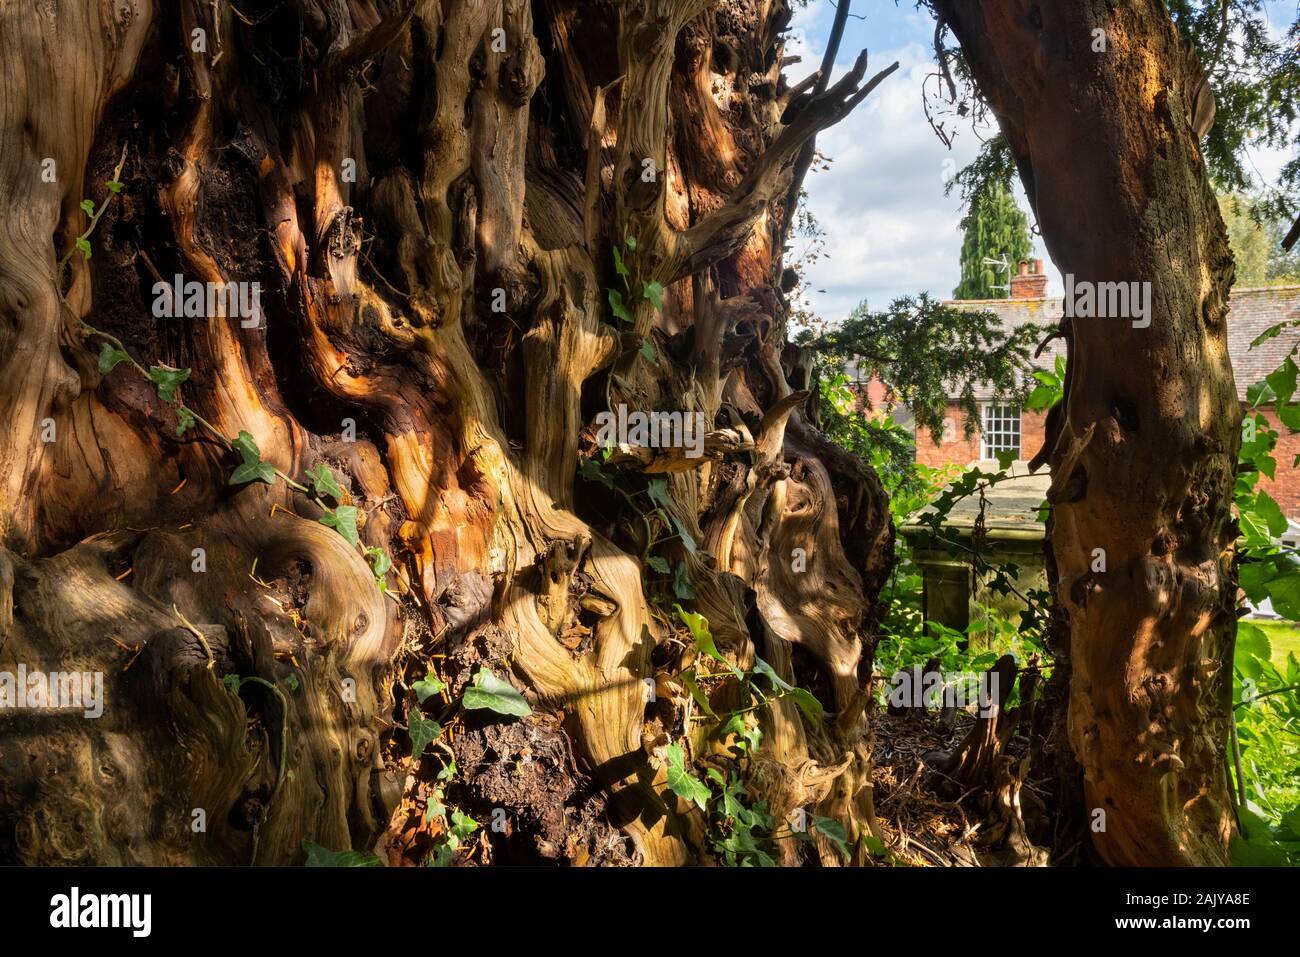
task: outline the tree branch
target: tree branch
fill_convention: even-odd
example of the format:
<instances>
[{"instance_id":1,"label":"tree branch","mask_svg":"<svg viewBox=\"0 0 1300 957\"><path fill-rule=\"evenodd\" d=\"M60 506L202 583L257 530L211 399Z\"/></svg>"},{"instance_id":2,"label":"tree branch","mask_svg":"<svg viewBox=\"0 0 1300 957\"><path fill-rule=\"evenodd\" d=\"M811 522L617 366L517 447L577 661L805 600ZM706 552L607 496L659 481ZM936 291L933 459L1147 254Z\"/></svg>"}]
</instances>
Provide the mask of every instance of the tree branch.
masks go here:
<instances>
[{"instance_id":1,"label":"tree branch","mask_svg":"<svg viewBox=\"0 0 1300 957\"><path fill-rule=\"evenodd\" d=\"M677 234L673 270L668 281L673 282L704 269L730 255L746 241L751 225L778 190L789 182L788 163L809 139L843 119L888 76L899 67L897 62L873 76L865 85L860 85L869 60L864 49L850 72L830 89L814 97L759 158L727 203L691 228Z\"/></svg>"}]
</instances>

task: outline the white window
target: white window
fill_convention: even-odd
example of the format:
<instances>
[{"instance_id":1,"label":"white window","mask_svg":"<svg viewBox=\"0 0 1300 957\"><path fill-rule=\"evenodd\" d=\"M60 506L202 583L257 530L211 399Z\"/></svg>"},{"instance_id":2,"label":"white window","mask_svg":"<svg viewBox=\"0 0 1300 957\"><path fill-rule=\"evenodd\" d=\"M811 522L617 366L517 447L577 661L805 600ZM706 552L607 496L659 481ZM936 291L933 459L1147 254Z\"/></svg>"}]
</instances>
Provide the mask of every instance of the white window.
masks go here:
<instances>
[{"instance_id":1,"label":"white window","mask_svg":"<svg viewBox=\"0 0 1300 957\"><path fill-rule=\"evenodd\" d=\"M1021 432L1020 407L1013 405L986 403L982 408L980 437L981 451L981 459L995 459L998 452L1014 451L1019 459L1021 448Z\"/></svg>"}]
</instances>

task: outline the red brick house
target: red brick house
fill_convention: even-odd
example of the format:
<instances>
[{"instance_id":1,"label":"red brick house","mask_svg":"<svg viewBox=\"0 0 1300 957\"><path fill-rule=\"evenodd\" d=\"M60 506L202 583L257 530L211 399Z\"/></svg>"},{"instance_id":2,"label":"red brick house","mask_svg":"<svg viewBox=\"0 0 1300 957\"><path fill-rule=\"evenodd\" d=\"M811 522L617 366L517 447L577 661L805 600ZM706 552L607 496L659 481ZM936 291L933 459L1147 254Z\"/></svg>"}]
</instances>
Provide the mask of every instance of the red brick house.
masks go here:
<instances>
[{"instance_id":1,"label":"red brick house","mask_svg":"<svg viewBox=\"0 0 1300 957\"><path fill-rule=\"evenodd\" d=\"M1045 414L1003 402L987 390L975 392L980 409L980 423L970 438L965 435L965 416L954 401L950 402L942 436L917 435L916 460L929 465L955 464L964 465L994 458L997 451L1014 450L1022 462L1033 458L1044 442ZM1262 332L1284 320L1300 320L1300 286L1233 289L1227 323L1230 355L1240 401L1246 406L1246 389L1276 369L1300 340L1300 328L1293 328L1253 349L1249 345ZM1011 329L1029 322L1044 327L1044 336L1055 327L1063 311L1063 299L1046 297L1048 279L1040 259L1032 264L1021 264L1021 274L1011 278L1009 299L950 301L956 308L993 311ZM1300 453L1300 435L1291 434L1268 412L1271 425L1280 435L1276 451L1277 469L1274 481L1261 476L1261 486L1277 500L1287 517L1300 520L1300 471L1293 464ZM1057 355L1064 355L1064 343L1055 339L1035 362L1040 367L1051 371ZM884 390L875 383L876 389L867 388L872 401Z\"/></svg>"}]
</instances>

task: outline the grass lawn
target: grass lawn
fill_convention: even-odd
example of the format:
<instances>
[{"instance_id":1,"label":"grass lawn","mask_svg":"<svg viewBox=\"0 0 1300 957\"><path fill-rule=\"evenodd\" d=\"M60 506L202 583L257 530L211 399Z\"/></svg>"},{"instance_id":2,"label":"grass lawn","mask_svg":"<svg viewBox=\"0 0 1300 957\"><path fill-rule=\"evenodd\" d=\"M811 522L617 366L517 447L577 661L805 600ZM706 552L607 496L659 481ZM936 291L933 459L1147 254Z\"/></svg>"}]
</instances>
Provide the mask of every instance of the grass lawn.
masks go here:
<instances>
[{"instance_id":1,"label":"grass lawn","mask_svg":"<svg viewBox=\"0 0 1300 957\"><path fill-rule=\"evenodd\" d=\"M1287 622L1271 621L1255 619L1251 621L1266 633L1271 646L1273 664L1285 670L1287 654L1293 652L1300 661L1300 626Z\"/></svg>"}]
</instances>

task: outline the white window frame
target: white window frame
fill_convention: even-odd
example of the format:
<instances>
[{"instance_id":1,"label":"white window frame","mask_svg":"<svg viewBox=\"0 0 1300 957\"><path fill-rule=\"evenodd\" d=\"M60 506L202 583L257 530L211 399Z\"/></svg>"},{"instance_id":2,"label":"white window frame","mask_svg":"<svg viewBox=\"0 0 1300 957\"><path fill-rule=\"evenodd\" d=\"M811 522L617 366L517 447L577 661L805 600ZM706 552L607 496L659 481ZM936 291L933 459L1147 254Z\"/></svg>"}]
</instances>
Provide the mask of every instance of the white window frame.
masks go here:
<instances>
[{"instance_id":1,"label":"white window frame","mask_svg":"<svg viewBox=\"0 0 1300 957\"><path fill-rule=\"evenodd\" d=\"M980 434L980 455L982 460L996 459L996 452L1014 450L1018 461L1022 453L1023 443L1021 408L1016 404L1000 402L986 402L981 405Z\"/></svg>"}]
</instances>

